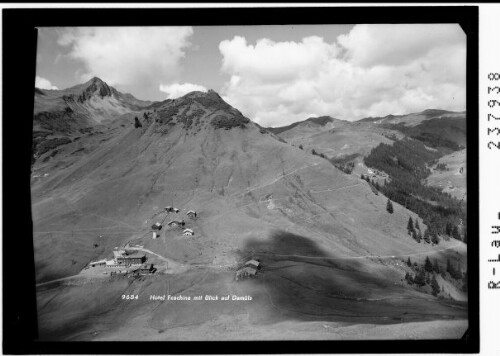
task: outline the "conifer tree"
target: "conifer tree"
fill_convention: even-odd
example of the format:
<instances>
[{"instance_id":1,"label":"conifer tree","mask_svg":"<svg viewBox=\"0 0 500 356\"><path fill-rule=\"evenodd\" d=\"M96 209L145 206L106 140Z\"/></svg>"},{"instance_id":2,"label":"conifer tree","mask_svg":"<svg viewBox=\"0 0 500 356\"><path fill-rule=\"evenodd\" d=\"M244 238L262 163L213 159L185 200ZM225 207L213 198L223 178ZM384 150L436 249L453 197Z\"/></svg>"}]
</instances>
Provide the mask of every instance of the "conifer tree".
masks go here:
<instances>
[{"instance_id":1,"label":"conifer tree","mask_svg":"<svg viewBox=\"0 0 500 356\"><path fill-rule=\"evenodd\" d=\"M420 286L426 285L425 284L425 273L424 269L420 269L418 273L416 275L414 279L414 283Z\"/></svg>"},{"instance_id":2,"label":"conifer tree","mask_svg":"<svg viewBox=\"0 0 500 356\"><path fill-rule=\"evenodd\" d=\"M410 235L414 232L414 228L413 221L411 217L410 215L407 226L408 234L410 234Z\"/></svg>"},{"instance_id":3,"label":"conifer tree","mask_svg":"<svg viewBox=\"0 0 500 356\"><path fill-rule=\"evenodd\" d=\"M386 209L391 215L394 211L393 206L391 200L389 199L388 198L387 203Z\"/></svg>"},{"instance_id":4,"label":"conifer tree","mask_svg":"<svg viewBox=\"0 0 500 356\"><path fill-rule=\"evenodd\" d=\"M423 238L426 243L430 243L431 241L431 237L429 229L430 228L426 229L425 234L424 232L424 236Z\"/></svg>"},{"instance_id":5,"label":"conifer tree","mask_svg":"<svg viewBox=\"0 0 500 356\"><path fill-rule=\"evenodd\" d=\"M427 256L425 260L424 268L426 272L432 272L433 270L433 266L428 256Z\"/></svg>"},{"instance_id":6,"label":"conifer tree","mask_svg":"<svg viewBox=\"0 0 500 356\"><path fill-rule=\"evenodd\" d=\"M419 243L421 242L421 237L420 239L418 234L414 229L412 233L412 238Z\"/></svg>"},{"instance_id":7,"label":"conifer tree","mask_svg":"<svg viewBox=\"0 0 500 356\"><path fill-rule=\"evenodd\" d=\"M411 268L412 264L409 256L408 259L406 263L409 268L410 266Z\"/></svg>"},{"instance_id":8,"label":"conifer tree","mask_svg":"<svg viewBox=\"0 0 500 356\"><path fill-rule=\"evenodd\" d=\"M431 283L432 293L435 297L436 296L440 293L440 288L435 276L434 274Z\"/></svg>"},{"instance_id":9,"label":"conifer tree","mask_svg":"<svg viewBox=\"0 0 500 356\"><path fill-rule=\"evenodd\" d=\"M439 238L436 232L437 231L431 230L431 241L432 243L437 245L438 243L439 245Z\"/></svg>"},{"instance_id":10,"label":"conifer tree","mask_svg":"<svg viewBox=\"0 0 500 356\"><path fill-rule=\"evenodd\" d=\"M416 219L415 224L415 228L419 230L420 230L420 228L419 224L418 219Z\"/></svg>"},{"instance_id":11,"label":"conifer tree","mask_svg":"<svg viewBox=\"0 0 500 356\"><path fill-rule=\"evenodd\" d=\"M437 259L434 259L433 267L433 271L436 273L439 273L440 272L439 267L439 265Z\"/></svg>"},{"instance_id":12,"label":"conifer tree","mask_svg":"<svg viewBox=\"0 0 500 356\"><path fill-rule=\"evenodd\" d=\"M445 230L445 234L449 236L453 235L452 234L452 226L450 222L447 222Z\"/></svg>"},{"instance_id":13,"label":"conifer tree","mask_svg":"<svg viewBox=\"0 0 500 356\"><path fill-rule=\"evenodd\" d=\"M457 226L455 225L453 228L452 233L452 237L458 240L461 240L460 234Z\"/></svg>"}]
</instances>

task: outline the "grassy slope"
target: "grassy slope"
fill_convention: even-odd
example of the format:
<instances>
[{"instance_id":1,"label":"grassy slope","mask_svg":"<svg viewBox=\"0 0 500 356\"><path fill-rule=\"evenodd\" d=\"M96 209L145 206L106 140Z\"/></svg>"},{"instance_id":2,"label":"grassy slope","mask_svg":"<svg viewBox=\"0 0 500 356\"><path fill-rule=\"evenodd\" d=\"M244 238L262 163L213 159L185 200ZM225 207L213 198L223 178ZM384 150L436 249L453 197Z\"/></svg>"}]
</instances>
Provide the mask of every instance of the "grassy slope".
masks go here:
<instances>
[{"instance_id":1,"label":"grassy slope","mask_svg":"<svg viewBox=\"0 0 500 356\"><path fill-rule=\"evenodd\" d=\"M410 288L399 285L405 270L386 260L391 255L423 256L432 254L444 261L458 245L460 252L456 258L463 259L464 251L455 241L439 245L440 252L428 245L418 244L406 234L406 221L414 214L395 204L395 214L385 212L386 198L373 193L365 182L340 172L327 161L274 139L253 126L246 129L216 130L209 126L188 133L177 126L170 127L168 134L158 134L154 125L138 129L118 126L107 135L105 141L92 137L94 149L86 155L71 156L72 143L60 158L73 162L65 169L52 162L43 167L49 176L35 182L32 186L37 280L44 281L77 273L89 260L109 256L114 247L133 239L160 254L183 263L202 263L214 266L235 263L247 255L258 253L269 269L259 280L236 284L232 283L232 272L217 272L207 267L182 274L134 282L126 280L101 286L99 282L72 287L62 286L39 293L40 317L45 337L91 339L93 329L112 333L120 324L126 329L121 335L129 333L135 317L141 319L141 331L150 335L177 325L210 323L225 315L249 314L243 327L257 323L274 323L291 319L310 320L311 315L301 315L302 302L307 302L308 314L327 315L330 321L342 316L346 322L361 312L364 323L382 323L392 309L394 318L399 318L407 309L414 310L415 319L439 319L446 315L463 315ZM147 301L150 294L164 293L189 290L192 295L210 293L252 293L258 301L242 309L240 304L229 303L215 308L203 304L196 308L188 303L181 308ZM192 208L199 212L199 220L187 222L196 232L196 239L182 239L176 230L163 231L162 238L154 241L147 238L150 224L160 215L152 217L167 204L181 208L181 214ZM400 298L407 297L409 303L394 309L394 301L388 304L375 300L363 310L356 298ZM141 293L140 304L124 304L119 297L126 292ZM300 256L307 250L304 244L311 246L312 259ZM276 233L286 235L276 245ZM363 258L367 255L386 256L380 259ZM435 309L428 318L422 310ZM132 333L140 338L138 330Z\"/></svg>"},{"instance_id":2,"label":"grassy slope","mask_svg":"<svg viewBox=\"0 0 500 356\"><path fill-rule=\"evenodd\" d=\"M444 192L448 192L457 199L466 199L466 172L467 174L466 165L466 150L462 150L457 152L454 152L439 159L438 164L446 164L447 169L443 171L435 169L435 167L432 167L432 173L426 180L428 185L442 188ZM463 168L463 172L460 174L460 168Z\"/></svg>"}]
</instances>

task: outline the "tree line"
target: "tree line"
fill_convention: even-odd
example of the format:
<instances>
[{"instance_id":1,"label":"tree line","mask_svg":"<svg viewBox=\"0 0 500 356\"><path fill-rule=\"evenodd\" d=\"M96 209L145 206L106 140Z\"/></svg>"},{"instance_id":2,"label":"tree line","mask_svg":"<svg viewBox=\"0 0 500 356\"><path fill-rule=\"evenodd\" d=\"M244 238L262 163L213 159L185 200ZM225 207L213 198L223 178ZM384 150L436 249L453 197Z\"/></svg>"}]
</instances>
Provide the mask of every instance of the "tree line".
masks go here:
<instances>
[{"instance_id":1,"label":"tree line","mask_svg":"<svg viewBox=\"0 0 500 356\"><path fill-rule=\"evenodd\" d=\"M444 154L438 151L430 151L419 141L406 138L389 145L382 143L373 149L364 160L367 166L387 173L391 178L390 182L385 181L385 185L380 185L376 182L372 184L392 201L396 202L419 215L428 228L422 238L432 240L436 240L437 235L447 235L459 240L467 242L466 229L466 203L455 198L437 188L425 185L425 180L431 173L428 167ZM418 240L418 231L415 230L416 240Z\"/></svg>"}]
</instances>

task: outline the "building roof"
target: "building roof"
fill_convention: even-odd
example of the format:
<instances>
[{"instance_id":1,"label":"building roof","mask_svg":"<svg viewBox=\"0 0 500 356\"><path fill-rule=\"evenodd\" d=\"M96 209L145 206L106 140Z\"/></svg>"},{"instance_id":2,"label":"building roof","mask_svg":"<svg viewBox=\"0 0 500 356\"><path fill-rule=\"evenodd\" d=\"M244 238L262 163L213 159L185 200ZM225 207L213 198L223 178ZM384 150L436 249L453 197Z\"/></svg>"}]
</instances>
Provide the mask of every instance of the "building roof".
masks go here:
<instances>
[{"instance_id":1,"label":"building roof","mask_svg":"<svg viewBox=\"0 0 500 356\"><path fill-rule=\"evenodd\" d=\"M193 210L189 210L186 214L187 215L191 214L191 213L195 214L197 213Z\"/></svg>"},{"instance_id":2,"label":"building roof","mask_svg":"<svg viewBox=\"0 0 500 356\"><path fill-rule=\"evenodd\" d=\"M122 257L124 253L125 252L120 250L118 251L113 251L114 256L115 258Z\"/></svg>"},{"instance_id":3,"label":"building roof","mask_svg":"<svg viewBox=\"0 0 500 356\"><path fill-rule=\"evenodd\" d=\"M258 267L260 264L260 262L256 260L253 259L248 261L244 264L247 265L252 265Z\"/></svg>"},{"instance_id":4,"label":"building roof","mask_svg":"<svg viewBox=\"0 0 500 356\"><path fill-rule=\"evenodd\" d=\"M240 274L243 273L247 273L253 275L254 275L258 272L254 269L249 267L245 267L241 269L236 273Z\"/></svg>"},{"instance_id":5,"label":"building roof","mask_svg":"<svg viewBox=\"0 0 500 356\"><path fill-rule=\"evenodd\" d=\"M189 232L193 233L195 232L191 229L188 228L183 231L185 234L185 232Z\"/></svg>"},{"instance_id":6,"label":"building roof","mask_svg":"<svg viewBox=\"0 0 500 356\"><path fill-rule=\"evenodd\" d=\"M106 265L110 266L108 265L115 265L115 261L113 260L107 260L105 261Z\"/></svg>"},{"instance_id":7,"label":"building roof","mask_svg":"<svg viewBox=\"0 0 500 356\"><path fill-rule=\"evenodd\" d=\"M143 254L136 254L138 255L125 256L121 256L118 258L127 259L134 259L143 258L146 256Z\"/></svg>"},{"instance_id":8,"label":"building roof","mask_svg":"<svg viewBox=\"0 0 500 356\"><path fill-rule=\"evenodd\" d=\"M101 260L90 262L90 264L99 264L106 263L106 260L104 259L102 260Z\"/></svg>"},{"instance_id":9,"label":"building roof","mask_svg":"<svg viewBox=\"0 0 500 356\"><path fill-rule=\"evenodd\" d=\"M167 225L170 225L174 223L179 224L183 224L185 223L184 220L174 220L170 221Z\"/></svg>"}]
</instances>

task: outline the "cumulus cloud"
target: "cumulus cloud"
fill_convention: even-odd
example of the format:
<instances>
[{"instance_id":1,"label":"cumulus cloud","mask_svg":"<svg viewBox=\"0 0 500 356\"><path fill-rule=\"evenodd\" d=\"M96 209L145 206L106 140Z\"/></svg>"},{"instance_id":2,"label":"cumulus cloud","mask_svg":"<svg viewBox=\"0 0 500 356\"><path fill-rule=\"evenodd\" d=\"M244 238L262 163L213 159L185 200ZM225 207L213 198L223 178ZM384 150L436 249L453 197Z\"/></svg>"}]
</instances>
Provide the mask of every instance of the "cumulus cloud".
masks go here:
<instances>
[{"instance_id":1,"label":"cumulus cloud","mask_svg":"<svg viewBox=\"0 0 500 356\"><path fill-rule=\"evenodd\" d=\"M338 37L338 41L342 47L346 50L346 56L352 64L364 66L383 65L400 65L408 63L412 61L417 57L425 55L430 51L441 46L448 46L456 44L464 43L465 37L464 33L458 25L426 24L400 24L396 25L386 24L372 24L368 25L357 25L346 35L342 35Z\"/></svg>"},{"instance_id":2,"label":"cumulus cloud","mask_svg":"<svg viewBox=\"0 0 500 356\"><path fill-rule=\"evenodd\" d=\"M308 37L299 42L275 42L265 39L258 40L255 45L249 44L242 36L220 42L219 49L223 57L221 70L230 75L230 79L224 86L222 93L225 99L255 121L264 126L281 126L313 116L329 115L343 119L354 120L369 116L381 116L389 114L401 114L419 111L429 108L439 108L451 110L463 110L465 106L465 36L458 25L356 25L348 34L339 36L335 43L327 43L320 37Z\"/></svg>"},{"instance_id":3,"label":"cumulus cloud","mask_svg":"<svg viewBox=\"0 0 500 356\"><path fill-rule=\"evenodd\" d=\"M35 81L35 87L42 89L57 90L58 90L58 87L53 85L52 84L48 79L38 76L36 76Z\"/></svg>"},{"instance_id":4,"label":"cumulus cloud","mask_svg":"<svg viewBox=\"0 0 500 356\"><path fill-rule=\"evenodd\" d=\"M198 91L207 92L206 88L200 85L189 83L173 83L175 84L167 85L161 84L158 89L162 92L167 93L167 99L174 99L183 96L188 93L194 91Z\"/></svg>"},{"instance_id":5,"label":"cumulus cloud","mask_svg":"<svg viewBox=\"0 0 500 356\"><path fill-rule=\"evenodd\" d=\"M87 28L61 28L58 44L69 48L69 57L83 62L85 70L78 75L81 82L97 75L111 85L121 85L138 87L158 87L159 83L176 79L181 71L180 61L185 55L185 51L190 45L189 38L194 33L191 27L91 27Z\"/></svg>"}]
</instances>

